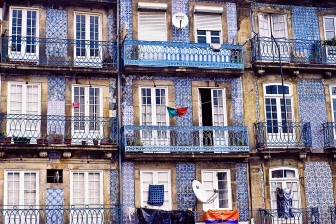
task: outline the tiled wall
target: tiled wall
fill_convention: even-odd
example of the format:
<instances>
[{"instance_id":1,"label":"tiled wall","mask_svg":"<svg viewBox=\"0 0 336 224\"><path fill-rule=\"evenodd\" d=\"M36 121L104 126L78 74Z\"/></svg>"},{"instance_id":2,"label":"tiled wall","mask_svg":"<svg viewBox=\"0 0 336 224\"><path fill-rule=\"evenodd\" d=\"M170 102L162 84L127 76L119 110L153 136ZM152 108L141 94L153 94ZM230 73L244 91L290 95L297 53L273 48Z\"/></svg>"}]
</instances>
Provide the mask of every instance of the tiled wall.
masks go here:
<instances>
[{"instance_id":1,"label":"tiled wall","mask_svg":"<svg viewBox=\"0 0 336 224\"><path fill-rule=\"evenodd\" d=\"M186 210L190 208L194 208L196 205L196 200L192 187L192 183L196 178L196 165L192 163L178 163L176 166L176 172L177 194L177 200L178 204L177 206L178 210Z\"/></svg>"},{"instance_id":2,"label":"tiled wall","mask_svg":"<svg viewBox=\"0 0 336 224\"><path fill-rule=\"evenodd\" d=\"M123 175L122 179L123 185L123 223L126 224L134 224L135 222L135 214L134 207L135 209L134 188L134 163L125 161L122 165L122 171Z\"/></svg>"},{"instance_id":3,"label":"tiled wall","mask_svg":"<svg viewBox=\"0 0 336 224\"><path fill-rule=\"evenodd\" d=\"M239 217L239 221L249 221L249 205L248 194L247 175L247 164L241 163L240 164L236 164L236 179L237 189L238 205Z\"/></svg>"},{"instance_id":4,"label":"tiled wall","mask_svg":"<svg viewBox=\"0 0 336 224\"><path fill-rule=\"evenodd\" d=\"M323 123L327 122L326 103L323 84L320 79L301 79L298 83L299 110L300 114L300 122L310 122L311 124L312 145L313 149L322 149L324 145L323 132L321 131Z\"/></svg>"},{"instance_id":5,"label":"tiled wall","mask_svg":"<svg viewBox=\"0 0 336 224\"><path fill-rule=\"evenodd\" d=\"M64 204L64 193L63 189L51 188L47 188L46 191L46 205L49 206L57 206L57 207L65 205ZM58 223L59 220L63 220L63 213L58 211L54 213L52 209L46 211L46 224L51 224Z\"/></svg>"},{"instance_id":6,"label":"tiled wall","mask_svg":"<svg viewBox=\"0 0 336 224\"><path fill-rule=\"evenodd\" d=\"M304 174L305 178L305 190L306 196L306 200L307 208L318 207L320 214L320 218L321 224L326 224L330 223L330 216L329 207L334 204L334 198L333 189L331 168L327 162L307 162L305 168Z\"/></svg>"}]
</instances>

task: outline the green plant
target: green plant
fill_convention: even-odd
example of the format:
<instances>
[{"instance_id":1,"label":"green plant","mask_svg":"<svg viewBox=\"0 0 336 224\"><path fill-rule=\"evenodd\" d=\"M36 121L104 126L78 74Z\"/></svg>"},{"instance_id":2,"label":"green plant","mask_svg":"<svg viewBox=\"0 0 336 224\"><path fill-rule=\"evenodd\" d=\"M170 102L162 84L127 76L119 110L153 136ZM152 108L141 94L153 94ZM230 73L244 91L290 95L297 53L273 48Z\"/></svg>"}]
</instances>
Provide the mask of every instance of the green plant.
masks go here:
<instances>
[{"instance_id":1,"label":"green plant","mask_svg":"<svg viewBox=\"0 0 336 224\"><path fill-rule=\"evenodd\" d=\"M71 139L72 138L70 128L64 137L66 139Z\"/></svg>"},{"instance_id":2,"label":"green plant","mask_svg":"<svg viewBox=\"0 0 336 224\"><path fill-rule=\"evenodd\" d=\"M94 138L92 139L95 140L99 140L100 138L100 136L98 135Z\"/></svg>"},{"instance_id":3,"label":"green plant","mask_svg":"<svg viewBox=\"0 0 336 224\"><path fill-rule=\"evenodd\" d=\"M315 52L315 53L309 56L308 58L309 62L320 62L321 58L320 57L320 53L319 52Z\"/></svg>"},{"instance_id":4,"label":"green plant","mask_svg":"<svg viewBox=\"0 0 336 224\"><path fill-rule=\"evenodd\" d=\"M325 40L325 44L331 46L336 46L336 37L334 37L328 40Z\"/></svg>"},{"instance_id":5,"label":"green plant","mask_svg":"<svg viewBox=\"0 0 336 224\"><path fill-rule=\"evenodd\" d=\"M6 133L3 131L0 132L0 137L7 137Z\"/></svg>"}]
</instances>

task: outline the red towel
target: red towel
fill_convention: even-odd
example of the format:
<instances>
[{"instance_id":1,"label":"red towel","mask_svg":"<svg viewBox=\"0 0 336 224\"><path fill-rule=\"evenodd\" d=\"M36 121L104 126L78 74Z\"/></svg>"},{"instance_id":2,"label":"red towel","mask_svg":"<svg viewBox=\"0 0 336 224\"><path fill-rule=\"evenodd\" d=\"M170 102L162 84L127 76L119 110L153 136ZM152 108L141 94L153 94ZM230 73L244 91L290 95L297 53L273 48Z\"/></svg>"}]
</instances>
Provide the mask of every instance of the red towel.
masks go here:
<instances>
[{"instance_id":1,"label":"red towel","mask_svg":"<svg viewBox=\"0 0 336 224\"><path fill-rule=\"evenodd\" d=\"M178 116L182 116L187 112L188 108L189 107L178 107L176 108L177 110Z\"/></svg>"}]
</instances>

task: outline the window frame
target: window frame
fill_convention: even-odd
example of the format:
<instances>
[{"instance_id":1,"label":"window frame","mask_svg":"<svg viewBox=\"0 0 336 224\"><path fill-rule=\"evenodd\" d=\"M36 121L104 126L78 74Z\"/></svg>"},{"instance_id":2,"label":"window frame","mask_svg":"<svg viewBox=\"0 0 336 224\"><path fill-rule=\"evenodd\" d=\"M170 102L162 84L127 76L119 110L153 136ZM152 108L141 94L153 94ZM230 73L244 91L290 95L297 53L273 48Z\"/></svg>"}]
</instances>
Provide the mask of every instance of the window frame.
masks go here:
<instances>
[{"instance_id":1,"label":"window frame","mask_svg":"<svg viewBox=\"0 0 336 224\"><path fill-rule=\"evenodd\" d=\"M19 173L19 196L20 194L19 201L19 205L21 206L25 206L24 202L24 198L21 196L24 195L24 174L27 173L35 173L36 175L36 181L35 186L36 184L36 190L35 194L36 198L35 206L38 206L39 204L40 199L39 196L40 196L39 191L40 191L39 186L40 181L39 180L39 171L37 170L13 170L9 169L4 171L4 197L3 201L4 205L4 208L8 208L13 206L8 205L8 189L9 191L8 182L8 173Z\"/></svg>"},{"instance_id":2,"label":"window frame","mask_svg":"<svg viewBox=\"0 0 336 224\"><path fill-rule=\"evenodd\" d=\"M227 177L228 197L228 207L226 208L219 208L219 204L218 195L217 197L213 203L216 203L215 207L209 208L211 207L206 205L208 204L203 204L202 209L203 207L203 210L213 209L220 210L232 210L233 201L232 194L232 190L231 183L232 185L231 177L231 173L230 169L201 169L201 175L202 185L204 186L203 176L206 175L203 173L207 172L211 172L213 173L213 177L215 176L217 177L216 173L222 173L226 172L227 173ZM216 179L217 183L214 183L213 181L213 187L218 190L218 178ZM211 196L210 194L209 198Z\"/></svg>"},{"instance_id":3,"label":"window frame","mask_svg":"<svg viewBox=\"0 0 336 224\"><path fill-rule=\"evenodd\" d=\"M334 114L335 112L336 114L336 109L334 112L334 105L336 108L336 103L335 101L335 106L333 100L335 99L336 101L336 92L334 96L332 93L332 90L334 87L336 91L336 85L331 85L330 88L330 92L331 106L332 116L332 120L334 123L336 118Z\"/></svg>"},{"instance_id":4,"label":"window frame","mask_svg":"<svg viewBox=\"0 0 336 224\"><path fill-rule=\"evenodd\" d=\"M267 121L267 117L266 102L265 103L266 98L276 98L277 112L277 118L278 124L281 124L282 123L281 99L283 98L283 94L267 94L266 92L266 88L269 86L275 85L278 86L282 86L282 84L280 83L268 83L263 85L263 92L264 90L263 99L264 105L265 121ZM290 84L284 84L285 87L288 87L289 90L288 94L285 94L285 98L286 100L289 99L291 100L291 105L292 121L290 122L295 122L294 105L293 86Z\"/></svg>"},{"instance_id":5,"label":"window frame","mask_svg":"<svg viewBox=\"0 0 336 224\"><path fill-rule=\"evenodd\" d=\"M70 205L78 205L76 204L74 204L74 191L73 193L74 187L73 183L74 185L73 177L74 173L84 173L84 204L78 204L80 205L90 205L90 203L88 203L89 198L88 197L88 184L89 186L88 175L90 173L99 173L100 175L99 179L100 183L99 190L100 188L100 195L99 193L100 201L100 205L104 204L104 186L103 171L101 170L71 170L70 173Z\"/></svg>"},{"instance_id":6,"label":"window frame","mask_svg":"<svg viewBox=\"0 0 336 224\"><path fill-rule=\"evenodd\" d=\"M39 17L40 13L39 12L39 8L29 7L24 7L10 6L9 9L9 37L13 36L12 30L13 24L13 10L22 10L22 18L21 16L22 21L21 28L22 28L21 33L21 37L25 38L25 40L21 41L21 50L19 51L12 51L9 47L8 53L10 58L19 59L17 60L23 59L27 59L27 55L33 57L34 57L33 60L37 59L39 56L39 43L35 41L35 53L30 53L25 51L25 49L27 45L27 37L35 38L39 38L40 33L39 32L39 27L40 29L39 23L40 19ZM36 11L36 32L35 36L27 36L27 11ZM10 38L9 43L10 46L12 42ZM18 36L20 35L15 35Z\"/></svg>"},{"instance_id":7,"label":"window frame","mask_svg":"<svg viewBox=\"0 0 336 224\"><path fill-rule=\"evenodd\" d=\"M13 84L18 85L22 85L22 96L21 100L22 104L22 110L21 114L27 114L27 86L29 85L38 87L38 104L37 108L38 112L37 115L40 115L41 113L41 104L42 98L41 100L42 95L41 90L41 84L39 83L27 83L29 84L22 82L8 82L8 93L7 110L9 113L11 106L11 92L12 94L11 88L12 90L11 85Z\"/></svg>"},{"instance_id":8,"label":"window frame","mask_svg":"<svg viewBox=\"0 0 336 224\"><path fill-rule=\"evenodd\" d=\"M328 16L323 16L323 29L324 39L327 40L329 40L325 37L327 36L326 33L325 19L328 18L332 18L334 21L334 31L333 29L334 33L334 37L336 37L336 15L332 16L333 15L326 15Z\"/></svg>"},{"instance_id":9,"label":"window frame","mask_svg":"<svg viewBox=\"0 0 336 224\"><path fill-rule=\"evenodd\" d=\"M143 204L145 200L144 199L148 200L146 199L148 198L144 198L144 192L143 177L143 173L145 172L149 172L153 173L153 177L152 184L158 184L159 181L157 175L160 172L167 172L168 176L168 184L167 182L168 187L167 192L168 190L168 210L172 210L172 182L171 177L172 179L171 170L169 169L154 169L150 170L144 169L142 170L140 170L140 206L143 207L148 207L156 209L162 209L161 206L154 206L146 204Z\"/></svg>"},{"instance_id":10,"label":"window frame","mask_svg":"<svg viewBox=\"0 0 336 224\"><path fill-rule=\"evenodd\" d=\"M223 44L224 40L223 39L223 20L222 22L223 11L221 12L215 12L199 11L193 10L195 11L193 15L194 31L195 39L195 43L199 43L198 38L198 31L205 31L206 33L205 35L206 39L206 43L200 43L203 44ZM204 29L200 28L200 30L197 26L196 19L197 21L197 13L209 16L214 15L219 15L220 17L220 25L221 29L220 30ZM211 31L215 31L219 32L219 43L212 43L211 40L212 34L211 36ZM197 7L198 5L194 6ZM206 6L205 8L207 8Z\"/></svg>"},{"instance_id":11,"label":"window frame","mask_svg":"<svg viewBox=\"0 0 336 224\"><path fill-rule=\"evenodd\" d=\"M268 27L269 35L267 36L259 36L264 38L266 37L271 38L271 35L275 36L274 35L274 28L273 17L276 16L283 16L284 18L285 29L284 30L285 34L284 37L274 37L277 38L283 38L287 39L288 37L288 32L287 15L284 13L273 13L259 12L258 15L258 33L260 33L260 16L265 15L269 16L268 17L267 19L268 23Z\"/></svg>"},{"instance_id":12,"label":"window frame","mask_svg":"<svg viewBox=\"0 0 336 224\"><path fill-rule=\"evenodd\" d=\"M272 196L272 186L271 182L273 181L276 182L282 182L282 184L289 181L293 182L297 182L297 186L298 196L297 201L298 199L298 206L296 209L300 208L301 206L301 193L300 184L300 180L297 168L289 167L274 167L269 169L269 186L270 186L269 190L271 206L271 209L278 209L276 208L272 208L272 201L277 199L273 199ZM278 170L287 170L294 171L295 175L295 177L291 178L284 178L286 177L278 178L273 178L272 176L272 172ZM295 209L294 207L293 205L293 209Z\"/></svg>"},{"instance_id":13,"label":"window frame","mask_svg":"<svg viewBox=\"0 0 336 224\"><path fill-rule=\"evenodd\" d=\"M141 41L168 41L168 30L167 17L167 13L166 9L155 9L143 8L137 10L137 19L138 33L138 37L137 39ZM140 14L145 12L150 13L150 12L157 13L162 13L164 14L163 17L165 21L164 23L165 25L165 38L160 39L162 38L155 39L157 38L150 39L142 38L140 40L139 33L141 32L140 19L141 18ZM154 36L156 35L151 35ZM159 17L155 17L157 18ZM159 19L155 19L157 20ZM163 35L161 36L163 37Z\"/></svg>"},{"instance_id":14,"label":"window frame","mask_svg":"<svg viewBox=\"0 0 336 224\"><path fill-rule=\"evenodd\" d=\"M156 113L155 108L156 110L156 103L155 96L156 98L155 90L158 89L165 89L165 100L166 102L165 107L169 106L168 105L168 87L166 86L158 86L154 87L148 86L139 86L139 117L140 125L144 124L143 123L142 112L142 104L143 106L142 99L142 89L146 89L150 88L151 90L151 104L152 108L151 112L152 118L152 122L151 126L156 126L157 124ZM166 118L165 120L167 125L165 126L169 126L169 115L166 109ZM154 105L153 103L154 101Z\"/></svg>"}]
</instances>

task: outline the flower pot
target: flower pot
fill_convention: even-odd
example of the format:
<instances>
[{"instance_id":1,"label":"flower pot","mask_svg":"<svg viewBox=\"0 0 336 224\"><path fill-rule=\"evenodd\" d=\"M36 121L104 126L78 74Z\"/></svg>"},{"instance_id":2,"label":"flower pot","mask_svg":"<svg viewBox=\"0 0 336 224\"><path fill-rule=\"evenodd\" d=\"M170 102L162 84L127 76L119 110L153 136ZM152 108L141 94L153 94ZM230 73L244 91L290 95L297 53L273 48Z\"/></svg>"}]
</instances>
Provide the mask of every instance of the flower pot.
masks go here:
<instances>
[{"instance_id":1,"label":"flower pot","mask_svg":"<svg viewBox=\"0 0 336 224\"><path fill-rule=\"evenodd\" d=\"M107 139L104 139L100 140L100 145L112 145L112 140Z\"/></svg>"},{"instance_id":2,"label":"flower pot","mask_svg":"<svg viewBox=\"0 0 336 224\"><path fill-rule=\"evenodd\" d=\"M37 144L40 145L44 145L48 144L48 139L42 138L38 139L37 140Z\"/></svg>"},{"instance_id":3,"label":"flower pot","mask_svg":"<svg viewBox=\"0 0 336 224\"><path fill-rule=\"evenodd\" d=\"M83 140L82 142L82 146L85 146L86 145L86 141Z\"/></svg>"},{"instance_id":4,"label":"flower pot","mask_svg":"<svg viewBox=\"0 0 336 224\"><path fill-rule=\"evenodd\" d=\"M71 145L72 139L64 139L64 143L68 145Z\"/></svg>"},{"instance_id":5,"label":"flower pot","mask_svg":"<svg viewBox=\"0 0 336 224\"><path fill-rule=\"evenodd\" d=\"M1 137L0 140L0 144L5 144L6 145L11 144L11 137Z\"/></svg>"},{"instance_id":6,"label":"flower pot","mask_svg":"<svg viewBox=\"0 0 336 224\"><path fill-rule=\"evenodd\" d=\"M62 144L62 139L60 138L55 138L52 143L53 144Z\"/></svg>"},{"instance_id":7,"label":"flower pot","mask_svg":"<svg viewBox=\"0 0 336 224\"><path fill-rule=\"evenodd\" d=\"M97 146L99 141L97 140L93 140L94 147L95 146Z\"/></svg>"},{"instance_id":8,"label":"flower pot","mask_svg":"<svg viewBox=\"0 0 336 224\"><path fill-rule=\"evenodd\" d=\"M29 144L30 142L30 138L24 137L13 137L14 144Z\"/></svg>"}]
</instances>

